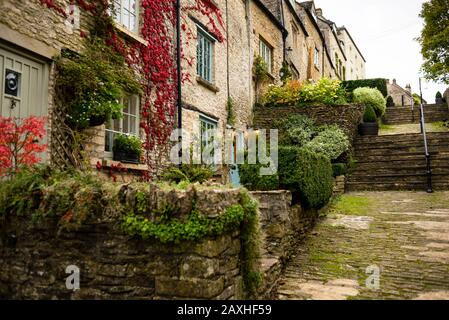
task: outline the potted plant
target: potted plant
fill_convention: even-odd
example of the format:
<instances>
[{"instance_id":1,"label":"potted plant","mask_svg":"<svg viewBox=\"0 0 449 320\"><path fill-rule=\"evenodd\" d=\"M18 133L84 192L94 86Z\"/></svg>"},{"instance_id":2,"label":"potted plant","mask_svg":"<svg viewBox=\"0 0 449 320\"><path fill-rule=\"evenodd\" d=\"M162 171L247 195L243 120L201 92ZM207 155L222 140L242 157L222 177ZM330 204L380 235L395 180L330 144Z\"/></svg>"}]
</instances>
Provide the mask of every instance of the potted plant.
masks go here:
<instances>
[{"instance_id":1,"label":"potted plant","mask_svg":"<svg viewBox=\"0 0 449 320\"><path fill-rule=\"evenodd\" d=\"M138 137L130 135L130 136L121 134L123 135L117 135L114 140L113 149L113 160L128 163L140 163L140 158L142 154L142 142Z\"/></svg>"},{"instance_id":2,"label":"potted plant","mask_svg":"<svg viewBox=\"0 0 449 320\"><path fill-rule=\"evenodd\" d=\"M441 92L438 91L436 94L436 104L443 104L444 102L443 97L441 93Z\"/></svg>"},{"instance_id":3,"label":"potted plant","mask_svg":"<svg viewBox=\"0 0 449 320\"><path fill-rule=\"evenodd\" d=\"M363 121L364 122L359 125L358 130L360 135L378 135L379 127L377 120L376 114L374 110L371 106L367 106L365 110L363 117Z\"/></svg>"}]
</instances>

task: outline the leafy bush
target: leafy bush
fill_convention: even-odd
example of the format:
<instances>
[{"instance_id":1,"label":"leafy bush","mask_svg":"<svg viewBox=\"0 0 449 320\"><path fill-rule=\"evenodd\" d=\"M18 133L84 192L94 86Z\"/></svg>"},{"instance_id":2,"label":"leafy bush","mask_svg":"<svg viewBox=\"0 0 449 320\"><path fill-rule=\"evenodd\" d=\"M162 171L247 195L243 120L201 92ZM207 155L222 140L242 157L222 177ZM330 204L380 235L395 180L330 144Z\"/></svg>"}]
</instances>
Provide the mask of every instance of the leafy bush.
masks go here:
<instances>
[{"instance_id":1,"label":"leafy bush","mask_svg":"<svg viewBox=\"0 0 449 320\"><path fill-rule=\"evenodd\" d=\"M336 159L345 152L348 151L350 144L349 140L345 133L336 125L329 126L324 126L320 128L321 132L319 132L317 136L313 138L313 140L306 144L305 148L316 153L322 154L328 157L329 159L334 160Z\"/></svg>"},{"instance_id":2,"label":"leafy bush","mask_svg":"<svg viewBox=\"0 0 449 320\"><path fill-rule=\"evenodd\" d=\"M179 183L185 181L193 183L197 182L202 183L212 178L214 174L214 172L211 168L199 165L187 164L183 164L179 167L171 167L165 170L162 174L162 180L172 182Z\"/></svg>"},{"instance_id":3,"label":"leafy bush","mask_svg":"<svg viewBox=\"0 0 449 320\"><path fill-rule=\"evenodd\" d=\"M253 73L255 77L257 82L262 82L268 79L269 74L268 69L268 67L264 59L260 56L256 56L254 60L253 67Z\"/></svg>"},{"instance_id":4,"label":"leafy bush","mask_svg":"<svg viewBox=\"0 0 449 320\"><path fill-rule=\"evenodd\" d=\"M78 56L67 53L57 62L58 70L57 84L63 91L65 96L68 113L67 121L69 126L79 130L87 128L92 118L102 118L106 120L120 118L123 106L118 102L124 93L131 94L139 94L141 91L141 85L135 78L134 72L128 67L123 57L115 52L112 48L106 45L100 40L96 40L87 43L85 52Z\"/></svg>"},{"instance_id":5,"label":"leafy bush","mask_svg":"<svg viewBox=\"0 0 449 320\"><path fill-rule=\"evenodd\" d=\"M294 199L299 199L301 204L308 208L320 208L327 204L332 194L333 188L333 177L332 166L329 158L323 155L314 153L303 148L293 147L279 147L279 176L280 186L293 192Z\"/></svg>"},{"instance_id":6,"label":"leafy bush","mask_svg":"<svg viewBox=\"0 0 449 320\"><path fill-rule=\"evenodd\" d=\"M266 191L275 190L279 189L279 177L277 174L273 175L260 175L261 164L246 164L239 165L239 170L240 180L241 184L245 186L248 190L253 191Z\"/></svg>"},{"instance_id":7,"label":"leafy bush","mask_svg":"<svg viewBox=\"0 0 449 320\"><path fill-rule=\"evenodd\" d=\"M364 87L375 88L379 90L385 98L388 94L387 84L386 79L378 78L375 79L351 80L345 81L342 82L342 87L348 91L346 92L353 92L355 89Z\"/></svg>"},{"instance_id":8,"label":"leafy bush","mask_svg":"<svg viewBox=\"0 0 449 320\"><path fill-rule=\"evenodd\" d=\"M346 97L346 93L345 89L341 86L341 82L338 80L333 80L326 78L322 78L315 84L310 83L303 86L300 92L300 97L299 104L313 104L336 105L347 104Z\"/></svg>"},{"instance_id":9,"label":"leafy bush","mask_svg":"<svg viewBox=\"0 0 449 320\"><path fill-rule=\"evenodd\" d=\"M266 92L263 97L263 103L267 106L274 107L272 106L289 105L295 105L299 100L300 93L301 87L301 83L298 81L290 80L285 84L281 86L271 85Z\"/></svg>"},{"instance_id":10,"label":"leafy bush","mask_svg":"<svg viewBox=\"0 0 449 320\"><path fill-rule=\"evenodd\" d=\"M421 99L420 95L419 95L415 93L414 92L412 96L413 96L414 105L420 105L421 103Z\"/></svg>"},{"instance_id":11,"label":"leafy bush","mask_svg":"<svg viewBox=\"0 0 449 320\"><path fill-rule=\"evenodd\" d=\"M379 117L383 116L386 110L386 101L382 94L378 89L368 88L357 88L353 93L353 99L355 103L361 104L367 106L365 107L371 106L374 110L378 118Z\"/></svg>"},{"instance_id":12,"label":"leafy bush","mask_svg":"<svg viewBox=\"0 0 449 320\"><path fill-rule=\"evenodd\" d=\"M290 116L286 119L278 121L276 124L280 131L280 141L279 141L281 145L290 145L303 146L309 142L312 138L315 133L316 128L315 122L311 119L303 115L297 115Z\"/></svg>"},{"instance_id":13,"label":"leafy bush","mask_svg":"<svg viewBox=\"0 0 449 320\"><path fill-rule=\"evenodd\" d=\"M388 96L386 100L386 103L387 107L394 107L395 105L393 98L390 96Z\"/></svg>"},{"instance_id":14,"label":"leafy bush","mask_svg":"<svg viewBox=\"0 0 449 320\"><path fill-rule=\"evenodd\" d=\"M142 142L137 136L129 135L120 134L122 135L117 135L114 140L113 152L123 152L129 154L137 154L141 157L143 151L142 146Z\"/></svg>"},{"instance_id":15,"label":"leafy bush","mask_svg":"<svg viewBox=\"0 0 449 320\"><path fill-rule=\"evenodd\" d=\"M365 111L363 117L363 122L368 123L373 123L377 121L376 113L375 113L373 108L371 106L367 106L365 109Z\"/></svg>"},{"instance_id":16,"label":"leafy bush","mask_svg":"<svg viewBox=\"0 0 449 320\"><path fill-rule=\"evenodd\" d=\"M343 163L334 163L333 165L332 163L333 176L336 177L340 176L345 175L348 173L348 168L347 164Z\"/></svg>"}]
</instances>

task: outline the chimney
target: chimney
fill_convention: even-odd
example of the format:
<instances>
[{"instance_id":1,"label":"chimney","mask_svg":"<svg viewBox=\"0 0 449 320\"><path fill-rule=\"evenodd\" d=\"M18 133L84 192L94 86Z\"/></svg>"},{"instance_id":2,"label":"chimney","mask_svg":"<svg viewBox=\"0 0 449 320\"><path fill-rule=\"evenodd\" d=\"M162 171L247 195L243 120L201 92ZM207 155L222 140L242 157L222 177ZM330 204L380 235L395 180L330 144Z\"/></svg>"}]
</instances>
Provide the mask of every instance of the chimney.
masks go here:
<instances>
[{"instance_id":1,"label":"chimney","mask_svg":"<svg viewBox=\"0 0 449 320\"><path fill-rule=\"evenodd\" d=\"M397 84L396 81L396 79L393 79L393 84Z\"/></svg>"},{"instance_id":2,"label":"chimney","mask_svg":"<svg viewBox=\"0 0 449 320\"><path fill-rule=\"evenodd\" d=\"M410 84L407 84L405 88L407 92L408 91L410 93L412 93L411 86Z\"/></svg>"},{"instance_id":3,"label":"chimney","mask_svg":"<svg viewBox=\"0 0 449 320\"><path fill-rule=\"evenodd\" d=\"M315 11L317 16L319 17L323 17L323 12L321 8L317 8Z\"/></svg>"}]
</instances>

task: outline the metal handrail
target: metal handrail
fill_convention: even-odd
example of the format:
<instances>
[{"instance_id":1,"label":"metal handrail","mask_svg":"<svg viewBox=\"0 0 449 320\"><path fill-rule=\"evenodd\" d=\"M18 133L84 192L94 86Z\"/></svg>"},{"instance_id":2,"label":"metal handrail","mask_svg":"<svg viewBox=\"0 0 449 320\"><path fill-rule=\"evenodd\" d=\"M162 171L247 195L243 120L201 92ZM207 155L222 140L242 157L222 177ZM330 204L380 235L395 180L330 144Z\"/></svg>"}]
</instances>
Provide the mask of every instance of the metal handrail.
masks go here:
<instances>
[{"instance_id":1,"label":"metal handrail","mask_svg":"<svg viewBox=\"0 0 449 320\"><path fill-rule=\"evenodd\" d=\"M424 107L422 101L422 93L421 93L420 114L420 120L421 132L423 135L425 151L426 163L427 188L427 192L429 193L433 193L432 180L431 158L431 156L429 152L428 145L426 130L425 118L424 113ZM421 89L421 78L420 80L420 91Z\"/></svg>"}]
</instances>

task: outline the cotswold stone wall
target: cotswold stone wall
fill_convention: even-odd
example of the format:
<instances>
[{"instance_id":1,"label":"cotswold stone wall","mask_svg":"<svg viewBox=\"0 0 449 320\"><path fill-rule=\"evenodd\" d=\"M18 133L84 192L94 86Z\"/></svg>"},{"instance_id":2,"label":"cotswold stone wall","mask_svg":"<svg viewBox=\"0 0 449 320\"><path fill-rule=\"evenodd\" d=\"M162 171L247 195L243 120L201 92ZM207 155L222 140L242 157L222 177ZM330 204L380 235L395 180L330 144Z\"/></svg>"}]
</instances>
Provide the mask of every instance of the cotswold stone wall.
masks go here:
<instances>
[{"instance_id":1,"label":"cotswold stone wall","mask_svg":"<svg viewBox=\"0 0 449 320\"><path fill-rule=\"evenodd\" d=\"M12 214L0 219L0 299L241 299L246 297L243 284L244 248L241 241L241 231L237 230L215 237L206 238L201 241L183 241L166 245L154 239L145 240L127 235L122 228L123 212L118 212L118 205L105 206L101 214L88 218L80 224L63 226L69 215L42 219L33 223L30 215L22 216ZM264 278L256 297L268 298L296 244L312 226L318 215L316 211L305 211L299 205L291 206L292 197L289 191L251 192L250 195L259 202L259 218L261 229L261 248L260 271ZM196 208L201 214L213 219L219 218L227 208L241 202L241 191L237 189L226 189L218 187L190 187L185 190L151 186L146 188L148 211L161 210L169 203L176 208L175 216L183 222L192 209L192 199L195 199ZM130 208L138 208L137 193L141 191L144 184L120 185L114 196L103 195L99 201L119 201ZM66 288L67 266L77 266L80 271L80 289L75 291Z\"/></svg>"},{"instance_id":2,"label":"cotswold stone wall","mask_svg":"<svg viewBox=\"0 0 449 320\"><path fill-rule=\"evenodd\" d=\"M297 244L304 238L307 233L314 225L319 215L317 210L305 210L299 205L292 206L292 194L288 191L281 190L277 191L259 191L250 193L252 197L258 200L259 204L261 229L263 237L263 242L261 265L264 276L264 281L263 285L259 290L260 297L271 298L270 294L277 285L277 281L282 273L287 262L295 250Z\"/></svg>"},{"instance_id":3,"label":"cotswold stone wall","mask_svg":"<svg viewBox=\"0 0 449 320\"><path fill-rule=\"evenodd\" d=\"M241 268L241 246L239 230L197 242L184 241L176 244L163 244L156 240L144 240L128 236L121 228L122 214L109 209L103 211L100 215L88 219L76 228L60 229L61 224L67 216L45 219L38 223L31 223L31 216L21 217L12 214L0 221L0 299L191 299L228 299L243 298ZM209 189L200 191L167 189L155 189L151 194L150 207L158 208L168 203L178 207L178 216L182 220L191 209L191 197L198 197L197 210L210 217L219 217L226 208L240 202L239 190ZM66 268L73 265L80 269L80 289L75 291L66 288ZM133 205L133 190L124 186L118 196L129 205Z\"/></svg>"},{"instance_id":4,"label":"cotswold stone wall","mask_svg":"<svg viewBox=\"0 0 449 320\"><path fill-rule=\"evenodd\" d=\"M296 114L302 114L314 119L316 123L320 125L329 124L338 124L343 129L350 139L350 142L354 140L357 134L357 126L361 123L363 115L364 107L356 105L345 105L341 106L308 106L304 107L296 106L274 107L257 106L255 112L254 127L260 129L275 129L275 122L279 120L285 119L290 116Z\"/></svg>"}]
</instances>

